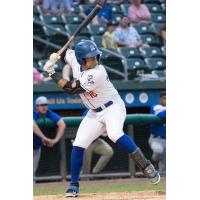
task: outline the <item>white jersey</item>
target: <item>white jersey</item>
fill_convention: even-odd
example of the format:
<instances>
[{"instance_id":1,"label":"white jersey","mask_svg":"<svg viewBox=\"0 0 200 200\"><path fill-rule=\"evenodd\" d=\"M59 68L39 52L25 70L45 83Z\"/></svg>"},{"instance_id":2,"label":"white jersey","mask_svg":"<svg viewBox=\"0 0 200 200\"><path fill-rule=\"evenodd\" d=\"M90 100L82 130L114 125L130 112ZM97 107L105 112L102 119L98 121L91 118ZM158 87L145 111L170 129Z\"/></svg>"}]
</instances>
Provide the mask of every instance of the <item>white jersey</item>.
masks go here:
<instances>
[{"instance_id":1,"label":"white jersey","mask_svg":"<svg viewBox=\"0 0 200 200\"><path fill-rule=\"evenodd\" d=\"M108 75L103 65L98 65L92 69L86 70L81 72L81 68L76 59L76 58L73 51L71 56L72 60L67 60L68 64L71 66L73 74L74 79L80 81L81 87L87 92L80 94L80 96L85 106L91 109L94 109L104 105L106 103L114 99L119 95L117 91L109 80Z\"/></svg>"}]
</instances>

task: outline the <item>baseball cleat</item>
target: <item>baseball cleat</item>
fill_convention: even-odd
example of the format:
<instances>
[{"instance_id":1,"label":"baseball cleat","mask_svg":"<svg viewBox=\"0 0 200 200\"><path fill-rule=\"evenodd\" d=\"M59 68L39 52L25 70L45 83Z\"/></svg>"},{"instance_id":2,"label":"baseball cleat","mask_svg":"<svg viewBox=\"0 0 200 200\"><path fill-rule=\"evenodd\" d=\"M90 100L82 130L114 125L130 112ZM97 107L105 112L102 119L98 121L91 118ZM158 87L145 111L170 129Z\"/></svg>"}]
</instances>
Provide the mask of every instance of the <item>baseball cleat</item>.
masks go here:
<instances>
[{"instance_id":1,"label":"baseball cleat","mask_svg":"<svg viewBox=\"0 0 200 200\"><path fill-rule=\"evenodd\" d=\"M149 179L152 184L156 184L160 182L160 174L157 172L152 164L149 164L143 171L144 175Z\"/></svg>"},{"instance_id":2,"label":"baseball cleat","mask_svg":"<svg viewBox=\"0 0 200 200\"><path fill-rule=\"evenodd\" d=\"M78 197L79 193L79 187L77 186L70 185L65 193L65 197Z\"/></svg>"}]
</instances>

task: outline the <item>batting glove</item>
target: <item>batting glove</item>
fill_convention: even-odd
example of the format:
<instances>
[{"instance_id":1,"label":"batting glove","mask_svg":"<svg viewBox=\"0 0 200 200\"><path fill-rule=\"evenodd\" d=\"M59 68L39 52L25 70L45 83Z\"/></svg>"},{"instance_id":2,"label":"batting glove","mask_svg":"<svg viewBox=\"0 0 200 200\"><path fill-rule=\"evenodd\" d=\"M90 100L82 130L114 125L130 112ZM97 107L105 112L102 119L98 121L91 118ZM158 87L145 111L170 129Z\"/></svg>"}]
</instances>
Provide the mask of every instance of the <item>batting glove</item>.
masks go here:
<instances>
[{"instance_id":1,"label":"batting glove","mask_svg":"<svg viewBox=\"0 0 200 200\"><path fill-rule=\"evenodd\" d=\"M56 53L52 53L50 56L49 60L54 64L62 57Z\"/></svg>"},{"instance_id":2,"label":"batting glove","mask_svg":"<svg viewBox=\"0 0 200 200\"><path fill-rule=\"evenodd\" d=\"M55 73L54 64L54 62L53 64L51 60L48 60L45 64L43 68L43 70L47 72L49 75L50 76L54 74Z\"/></svg>"}]
</instances>

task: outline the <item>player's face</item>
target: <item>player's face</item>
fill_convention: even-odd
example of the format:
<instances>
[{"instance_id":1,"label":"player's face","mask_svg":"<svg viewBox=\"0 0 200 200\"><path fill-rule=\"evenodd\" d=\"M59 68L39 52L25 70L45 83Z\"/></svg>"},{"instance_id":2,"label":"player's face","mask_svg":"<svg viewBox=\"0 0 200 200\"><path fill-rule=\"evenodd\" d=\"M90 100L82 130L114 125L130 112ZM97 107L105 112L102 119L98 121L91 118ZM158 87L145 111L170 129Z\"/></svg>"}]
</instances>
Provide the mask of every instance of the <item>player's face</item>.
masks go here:
<instances>
[{"instance_id":1,"label":"player's face","mask_svg":"<svg viewBox=\"0 0 200 200\"><path fill-rule=\"evenodd\" d=\"M84 64L85 65L83 65L85 70L86 70L94 68L98 63L96 55L95 57L87 58Z\"/></svg>"},{"instance_id":2,"label":"player's face","mask_svg":"<svg viewBox=\"0 0 200 200\"><path fill-rule=\"evenodd\" d=\"M48 105L46 104L41 104L43 105L38 105L36 108L37 112L38 112L42 114L46 114L48 109Z\"/></svg>"},{"instance_id":3,"label":"player's face","mask_svg":"<svg viewBox=\"0 0 200 200\"><path fill-rule=\"evenodd\" d=\"M160 101L161 105L166 106L166 96L162 96L160 99Z\"/></svg>"}]
</instances>

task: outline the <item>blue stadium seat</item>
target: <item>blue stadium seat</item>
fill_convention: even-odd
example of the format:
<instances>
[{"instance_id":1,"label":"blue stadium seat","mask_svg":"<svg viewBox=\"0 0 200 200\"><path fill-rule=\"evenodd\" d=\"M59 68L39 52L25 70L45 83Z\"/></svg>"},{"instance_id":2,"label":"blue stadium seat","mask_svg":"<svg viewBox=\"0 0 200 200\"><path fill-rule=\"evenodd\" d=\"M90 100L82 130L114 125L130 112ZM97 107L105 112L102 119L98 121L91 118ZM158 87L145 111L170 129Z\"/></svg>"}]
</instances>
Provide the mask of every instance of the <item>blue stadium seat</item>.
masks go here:
<instances>
[{"instance_id":1,"label":"blue stadium seat","mask_svg":"<svg viewBox=\"0 0 200 200\"><path fill-rule=\"evenodd\" d=\"M158 35L160 35L160 31L161 27L165 24L159 23L152 23L151 28L152 26L152 29L154 32L155 33Z\"/></svg>"},{"instance_id":2,"label":"blue stadium seat","mask_svg":"<svg viewBox=\"0 0 200 200\"><path fill-rule=\"evenodd\" d=\"M67 24L69 25L65 25L66 30L67 30L70 35L74 35L73 34L77 29L79 25L75 24ZM87 27L83 29L82 30L79 35L81 36L85 36L90 37L90 34L88 28Z\"/></svg>"},{"instance_id":3,"label":"blue stadium seat","mask_svg":"<svg viewBox=\"0 0 200 200\"><path fill-rule=\"evenodd\" d=\"M102 47L103 47L102 42L102 36L98 35L93 35L95 36L91 36L91 40L92 40L96 43L99 48Z\"/></svg>"},{"instance_id":4,"label":"blue stadium seat","mask_svg":"<svg viewBox=\"0 0 200 200\"><path fill-rule=\"evenodd\" d=\"M118 24L120 21L122 15L117 13L116 14L112 14L112 21L114 24Z\"/></svg>"},{"instance_id":5,"label":"blue stadium seat","mask_svg":"<svg viewBox=\"0 0 200 200\"><path fill-rule=\"evenodd\" d=\"M158 13L163 11L160 5L158 4L153 3L150 3L146 4L146 5L151 13Z\"/></svg>"},{"instance_id":6,"label":"blue stadium seat","mask_svg":"<svg viewBox=\"0 0 200 200\"><path fill-rule=\"evenodd\" d=\"M89 37L85 36L78 36L74 41L74 46L82 40L86 40L91 39Z\"/></svg>"},{"instance_id":7,"label":"blue stadium seat","mask_svg":"<svg viewBox=\"0 0 200 200\"><path fill-rule=\"evenodd\" d=\"M45 38L45 33L43 28L42 25L37 24L34 22L35 20L40 21L40 18L37 16L33 16L33 34L40 37Z\"/></svg>"},{"instance_id":8,"label":"blue stadium seat","mask_svg":"<svg viewBox=\"0 0 200 200\"><path fill-rule=\"evenodd\" d=\"M151 46L159 46L160 47L161 46L161 42L159 38L152 34L143 34L145 35L141 35L141 37L143 41L143 42L147 43Z\"/></svg>"},{"instance_id":9,"label":"blue stadium seat","mask_svg":"<svg viewBox=\"0 0 200 200\"><path fill-rule=\"evenodd\" d=\"M81 16L77 15L69 15L71 16L66 15L62 15L63 20L65 23L66 24L78 24L82 23L83 19Z\"/></svg>"},{"instance_id":10,"label":"blue stadium seat","mask_svg":"<svg viewBox=\"0 0 200 200\"><path fill-rule=\"evenodd\" d=\"M154 34L154 32L151 26L147 24L134 24L133 27L137 30L139 34Z\"/></svg>"},{"instance_id":11,"label":"blue stadium seat","mask_svg":"<svg viewBox=\"0 0 200 200\"><path fill-rule=\"evenodd\" d=\"M140 74L149 73L150 70L146 65L143 59L139 58L130 58L132 59L127 59L128 73L129 80L130 79L132 79L136 77Z\"/></svg>"},{"instance_id":12,"label":"blue stadium seat","mask_svg":"<svg viewBox=\"0 0 200 200\"><path fill-rule=\"evenodd\" d=\"M120 48L120 51L123 56L127 58L141 58L144 56L142 56L140 51L138 50L140 49L135 48L123 47L125 48Z\"/></svg>"},{"instance_id":13,"label":"blue stadium seat","mask_svg":"<svg viewBox=\"0 0 200 200\"><path fill-rule=\"evenodd\" d=\"M48 24L62 24L63 26L64 23L61 16L55 15L40 14L40 18L43 23Z\"/></svg>"},{"instance_id":14,"label":"blue stadium seat","mask_svg":"<svg viewBox=\"0 0 200 200\"><path fill-rule=\"evenodd\" d=\"M162 70L166 69L166 62L164 58L145 58L145 62L148 67L153 70Z\"/></svg>"},{"instance_id":15,"label":"blue stadium seat","mask_svg":"<svg viewBox=\"0 0 200 200\"><path fill-rule=\"evenodd\" d=\"M43 27L45 34L50 42L54 43L58 45L63 46L69 38L69 36L66 36L62 34L52 30L44 26ZM62 31L66 33L66 31L64 27L65 26L63 26L59 24L55 24L50 26L54 28L57 30Z\"/></svg>"},{"instance_id":16,"label":"blue stadium seat","mask_svg":"<svg viewBox=\"0 0 200 200\"><path fill-rule=\"evenodd\" d=\"M156 58L160 57L158 58L162 57L166 57L165 56L160 48L156 47L150 47L148 48L140 48L140 50L143 56L147 58L152 58L152 57Z\"/></svg>"},{"instance_id":17,"label":"blue stadium seat","mask_svg":"<svg viewBox=\"0 0 200 200\"><path fill-rule=\"evenodd\" d=\"M128 9L131 4L129 3L123 3L125 4L121 4L121 9L125 15L128 15Z\"/></svg>"},{"instance_id":18,"label":"blue stadium seat","mask_svg":"<svg viewBox=\"0 0 200 200\"><path fill-rule=\"evenodd\" d=\"M80 7L77 5L73 5L71 8L72 13L75 14L79 14L80 12Z\"/></svg>"},{"instance_id":19,"label":"blue stadium seat","mask_svg":"<svg viewBox=\"0 0 200 200\"><path fill-rule=\"evenodd\" d=\"M161 13L153 13L151 16L152 23L165 23L166 22L166 18L165 14Z\"/></svg>"},{"instance_id":20,"label":"blue stadium seat","mask_svg":"<svg viewBox=\"0 0 200 200\"><path fill-rule=\"evenodd\" d=\"M123 13L121 7L118 5L113 4L111 5L112 7L112 14L116 14L114 13L121 14L122 16Z\"/></svg>"},{"instance_id":21,"label":"blue stadium seat","mask_svg":"<svg viewBox=\"0 0 200 200\"><path fill-rule=\"evenodd\" d=\"M166 78L166 71L164 70L154 70L153 69L152 74L154 74L158 75L159 78Z\"/></svg>"},{"instance_id":22,"label":"blue stadium seat","mask_svg":"<svg viewBox=\"0 0 200 200\"><path fill-rule=\"evenodd\" d=\"M92 24L88 26L89 31L91 35L103 35L104 34L106 30L106 26L104 25L92 25Z\"/></svg>"},{"instance_id":23,"label":"blue stadium seat","mask_svg":"<svg viewBox=\"0 0 200 200\"><path fill-rule=\"evenodd\" d=\"M167 0L143 0L143 3L146 4L150 3L154 3L157 4L155 3L160 4L166 1Z\"/></svg>"}]
</instances>

